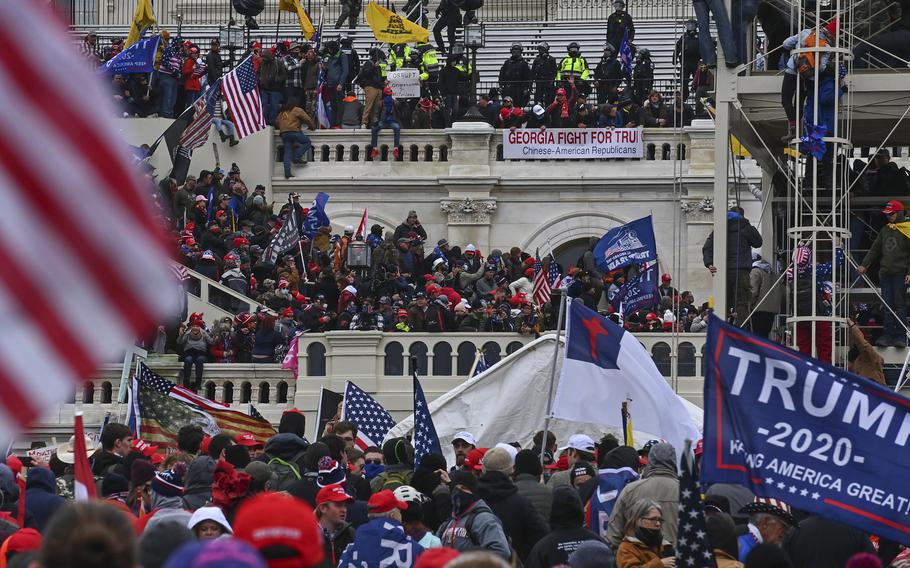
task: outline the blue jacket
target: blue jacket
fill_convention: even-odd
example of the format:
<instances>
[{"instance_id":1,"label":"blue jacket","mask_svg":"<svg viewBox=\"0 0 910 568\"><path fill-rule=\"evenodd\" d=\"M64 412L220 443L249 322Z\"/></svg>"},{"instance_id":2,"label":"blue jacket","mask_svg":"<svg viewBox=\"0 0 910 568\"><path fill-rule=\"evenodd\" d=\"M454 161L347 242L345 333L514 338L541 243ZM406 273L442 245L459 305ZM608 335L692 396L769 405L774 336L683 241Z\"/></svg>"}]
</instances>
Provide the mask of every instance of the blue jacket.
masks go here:
<instances>
[{"instance_id":1,"label":"blue jacket","mask_svg":"<svg viewBox=\"0 0 910 568\"><path fill-rule=\"evenodd\" d=\"M739 561L744 563L749 553L758 543L756 539L751 533L748 532L738 537L739 553Z\"/></svg>"},{"instance_id":2,"label":"blue jacket","mask_svg":"<svg viewBox=\"0 0 910 568\"><path fill-rule=\"evenodd\" d=\"M338 564L339 568L378 568L391 565L402 566L413 566L418 556L424 552L424 548L406 534L401 524L391 518L377 518L360 527L357 531L355 541L345 549Z\"/></svg>"},{"instance_id":3,"label":"blue jacket","mask_svg":"<svg viewBox=\"0 0 910 568\"><path fill-rule=\"evenodd\" d=\"M349 72L348 58L339 51L337 54L328 56L325 60L326 72L325 78L326 84L332 87L336 86L345 82L348 76Z\"/></svg>"},{"instance_id":4,"label":"blue jacket","mask_svg":"<svg viewBox=\"0 0 910 568\"><path fill-rule=\"evenodd\" d=\"M64 505L66 500L56 494L56 482L54 474L49 469L42 467L36 467L29 470L26 485L26 511L34 517L37 531L43 532L47 523L60 506Z\"/></svg>"}]
</instances>

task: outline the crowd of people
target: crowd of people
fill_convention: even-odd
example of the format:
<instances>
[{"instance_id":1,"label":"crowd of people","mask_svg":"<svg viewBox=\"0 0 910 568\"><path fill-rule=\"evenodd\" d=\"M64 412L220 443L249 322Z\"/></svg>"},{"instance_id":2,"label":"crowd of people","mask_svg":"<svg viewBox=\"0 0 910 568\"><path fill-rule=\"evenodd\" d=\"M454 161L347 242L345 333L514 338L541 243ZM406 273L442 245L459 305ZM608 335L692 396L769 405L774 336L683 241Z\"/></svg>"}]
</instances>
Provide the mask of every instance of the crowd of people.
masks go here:
<instances>
[{"instance_id":1,"label":"crowd of people","mask_svg":"<svg viewBox=\"0 0 910 568\"><path fill-rule=\"evenodd\" d=\"M284 412L276 434L264 442L249 434L207 436L197 424L182 427L170 452L134 438L127 425L107 423L97 446L85 438L98 498L89 502L73 502L76 454L73 438L58 447L46 464L38 458L9 456L0 467L0 565L12 567L135 568L224 566L290 568L341 567L487 567L658 568L675 567L680 486L676 449L666 442L649 441L638 450L607 434L597 442L581 432L559 442L552 433L537 432L529 449L509 440L483 446L469 431L453 433L454 464L432 452L415 461L415 450L408 438L393 438L362 450L355 445L359 426L349 421L330 420L316 443L305 439L306 417L295 408ZM715 484L703 487L707 531L698 534L700 548L710 552L723 568L856 567L909 566L910 553L900 545L813 515L804 514L777 500L757 498L743 486ZM615 493L599 496L600 476L617 473ZM697 471L702 446L695 449Z\"/></svg>"}]
</instances>

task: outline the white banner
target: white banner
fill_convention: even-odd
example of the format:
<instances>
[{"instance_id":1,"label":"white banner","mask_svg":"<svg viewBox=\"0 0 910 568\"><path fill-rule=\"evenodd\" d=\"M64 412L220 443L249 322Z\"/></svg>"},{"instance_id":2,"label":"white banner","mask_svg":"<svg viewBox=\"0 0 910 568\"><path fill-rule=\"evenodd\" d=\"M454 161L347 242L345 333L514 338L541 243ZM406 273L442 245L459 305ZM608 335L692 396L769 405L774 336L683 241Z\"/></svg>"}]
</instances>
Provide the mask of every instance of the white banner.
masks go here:
<instances>
[{"instance_id":1,"label":"white banner","mask_svg":"<svg viewBox=\"0 0 910 568\"><path fill-rule=\"evenodd\" d=\"M619 128L615 129L599 128L540 129L527 129L503 130L503 158L507 160L512 159L565 159L644 158L643 133L641 128Z\"/></svg>"},{"instance_id":2,"label":"white banner","mask_svg":"<svg viewBox=\"0 0 910 568\"><path fill-rule=\"evenodd\" d=\"M388 72L387 78L395 98L415 98L420 97L420 87L419 70L415 69L402 69Z\"/></svg>"}]
</instances>

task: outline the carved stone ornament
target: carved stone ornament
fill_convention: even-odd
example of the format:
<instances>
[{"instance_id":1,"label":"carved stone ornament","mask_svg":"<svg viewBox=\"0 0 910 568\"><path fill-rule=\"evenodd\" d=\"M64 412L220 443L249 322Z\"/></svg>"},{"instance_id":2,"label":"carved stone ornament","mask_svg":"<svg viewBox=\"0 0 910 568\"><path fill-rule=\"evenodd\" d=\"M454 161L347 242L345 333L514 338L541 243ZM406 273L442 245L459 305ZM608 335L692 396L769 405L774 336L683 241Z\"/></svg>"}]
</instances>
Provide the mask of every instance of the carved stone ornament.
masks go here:
<instances>
[{"instance_id":1,"label":"carved stone ornament","mask_svg":"<svg viewBox=\"0 0 910 568\"><path fill-rule=\"evenodd\" d=\"M688 214L709 214L713 212L714 208L713 198L705 197L699 201L681 201L680 206L683 213Z\"/></svg>"},{"instance_id":2,"label":"carved stone ornament","mask_svg":"<svg viewBox=\"0 0 910 568\"><path fill-rule=\"evenodd\" d=\"M460 200L445 200L441 202L440 207L442 211L448 215L448 222L451 224L488 224L490 221L490 217L497 208L497 204L495 200L476 200L470 197L466 197Z\"/></svg>"}]
</instances>

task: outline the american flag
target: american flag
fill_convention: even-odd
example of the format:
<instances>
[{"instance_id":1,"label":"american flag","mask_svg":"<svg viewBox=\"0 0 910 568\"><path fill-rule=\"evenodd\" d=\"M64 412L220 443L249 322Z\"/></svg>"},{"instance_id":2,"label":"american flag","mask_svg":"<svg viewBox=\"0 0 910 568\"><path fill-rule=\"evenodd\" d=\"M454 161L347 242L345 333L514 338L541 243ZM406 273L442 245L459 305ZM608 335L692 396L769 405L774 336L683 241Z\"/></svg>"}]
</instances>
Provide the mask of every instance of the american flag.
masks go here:
<instances>
[{"instance_id":1,"label":"american flag","mask_svg":"<svg viewBox=\"0 0 910 568\"><path fill-rule=\"evenodd\" d=\"M681 474L679 480L679 497L678 532L676 552L677 566L688 568L714 568L716 564L712 549L708 541L703 505L700 492L697 486L694 471L694 461L691 455L691 451L686 450L681 461Z\"/></svg>"},{"instance_id":2,"label":"american flag","mask_svg":"<svg viewBox=\"0 0 910 568\"><path fill-rule=\"evenodd\" d=\"M395 425L395 421L387 411L371 396L349 381L346 386L342 409L342 419L353 422L357 425L358 429L356 444L362 449L372 446L381 446L384 438L390 429Z\"/></svg>"},{"instance_id":3,"label":"american flag","mask_svg":"<svg viewBox=\"0 0 910 568\"><path fill-rule=\"evenodd\" d=\"M424 456L431 453L442 454L441 446L428 406L423 390L419 382L415 366L413 382L414 402L414 446L415 450L414 467L417 468Z\"/></svg>"},{"instance_id":4,"label":"american flag","mask_svg":"<svg viewBox=\"0 0 910 568\"><path fill-rule=\"evenodd\" d=\"M109 88L99 80L71 44L70 36L48 3L4 1L0 3L0 81L4 98L0 110L0 208L9 219L0 228L0 305L5 331L0 347L0 432L11 435L27 426L56 404L62 402L105 361L117 359L134 339L152 330L179 305L167 264L167 248L146 193L114 123ZM48 261L67 275L66 294L61 294L60 283L47 283ZM80 179L79 199L73 199L71 188L74 177ZM41 259L34 254L34 235L40 236ZM83 222L99 215L106 219L105 224ZM60 96L60 85L76 85ZM93 324L89 334L84 325L89 318ZM29 50L31 45L41 45L41 50Z\"/></svg>"},{"instance_id":5,"label":"american flag","mask_svg":"<svg viewBox=\"0 0 910 568\"><path fill-rule=\"evenodd\" d=\"M216 110L216 104L221 90L219 81L215 85L208 88L205 92L193 105L193 117L190 123L183 132L179 142L182 147L192 150L203 146L208 139L208 135Z\"/></svg>"},{"instance_id":6,"label":"american flag","mask_svg":"<svg viewBox=\"0 0 910 568\"><path fill-rule=\"evenodd\" d=\"M487 363L485 359L485 352L483 348L478 348L477 353L477 363L475 367L474 374L471 376L476 376L486 371L490 367Z\"/></svg>"},{"instance_id":7,"label":"american flag","mask_svg":"<svg viewBox=\"0 0 910 568\"><path fill-rule=\"evenodd\" d=\"M550 259L548 267L548 279L551 290L560 288L562 284L562 277L558 263L552 253L549 256Z\"/></svg>"},{"instance_id":8,"label":"american flag","mask_svg":"<svg viewBox=\"0 0 910 568\"><path fill-rule=\"evenodd\" d=\"M328 129L332 127L332 110L331 97L328 91L325 78L325 69L320 65L317 83L317 99L316 108L317 120L321 128Z\"/></svg>"},{"instance_id":9,"label":"american flag","mask_svg":"<svg viewBox=\"0 0 910 568\"><path fill-rule=\"evenodd\" d=\"M541 307L549 301L551 293L550 283L548 279L548 274L543 270L538 251L535 257L535 261L533 267L534 272L533 281L533 298L537 306Z\"/></svg>"},{"instance_id":10,"label":"american flag","mask_svg":"<svg viewBox=\"0 0 910 568\"><path fill-rule=\"evenodd\" d=\"M182 282L188 280L190 277L187 270L187 267L181 264L177 263L171 263L170 266L171 271L178 281Z\"/></svg>"},{"instance_id":11,"label":"american flag","mask_svg":"<svg viewBox=\"0 0 910 568\"><path fill-rule=\"evenodd\" d=\"M147 442L167 446L175 446L177 433L181 427L190 424L199 424L207 434L214 435L221 432L234 436L246 432L251 432L257 440L263 443L275 433L270 423L260 416L248 415L231 409L226 405L205 398L160 376L141 362L134 386L137 390L136 421L141 438Z\"/></svg>"},{"instance_id":12,"label":"american flag","mask_svg":"<svg viewBox=\"0 0 910 568\"><path fill-rule=\"evenodd\" d=\"M253 67L251 55L230 72L222 78L222 88L225 104L233 118L237 133L237 138L241 139L266 127L262 111L262 105L258 88L256 74Z\"/></svg>"}]
</instances>

